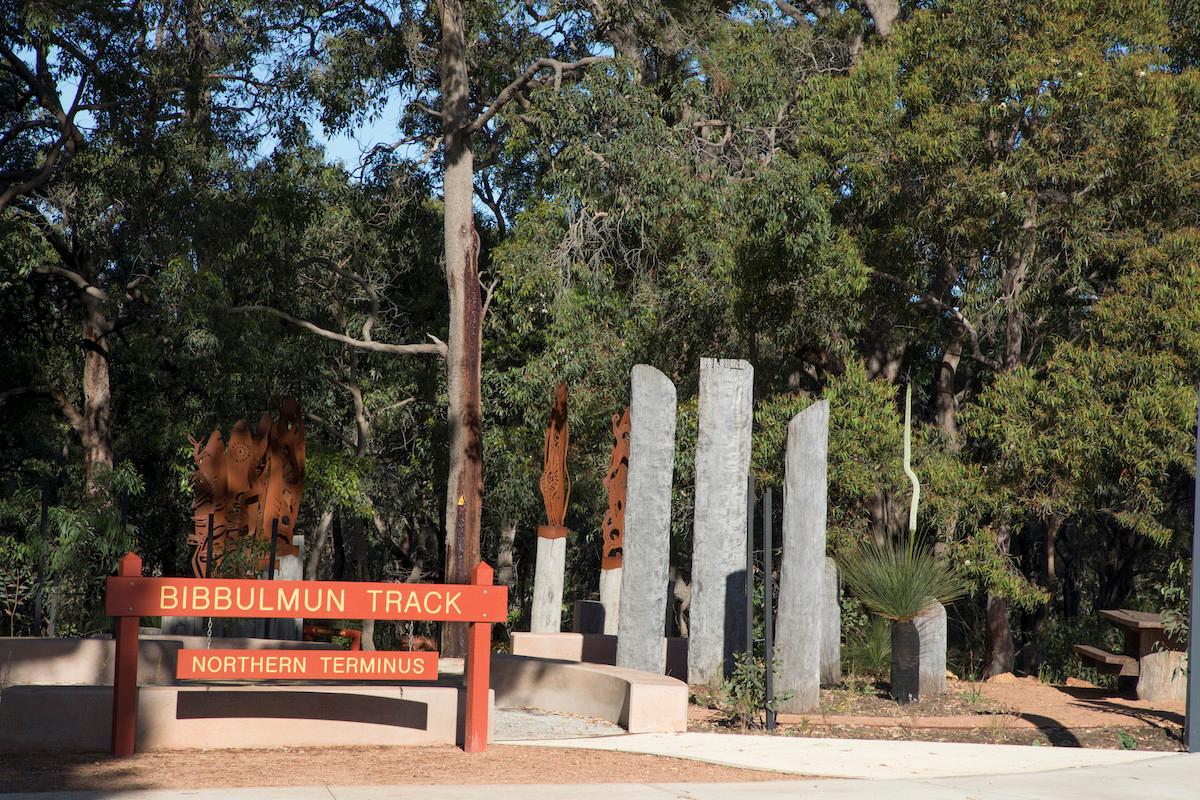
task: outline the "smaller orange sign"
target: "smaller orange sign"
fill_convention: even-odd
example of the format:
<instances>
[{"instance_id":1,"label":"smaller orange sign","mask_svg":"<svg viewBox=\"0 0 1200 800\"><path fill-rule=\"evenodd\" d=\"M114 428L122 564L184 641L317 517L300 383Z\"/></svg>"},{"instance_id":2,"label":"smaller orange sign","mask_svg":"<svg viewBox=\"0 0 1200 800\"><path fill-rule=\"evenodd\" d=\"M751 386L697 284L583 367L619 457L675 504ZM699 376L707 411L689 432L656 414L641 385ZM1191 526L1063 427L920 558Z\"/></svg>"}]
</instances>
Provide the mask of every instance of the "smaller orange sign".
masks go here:
<instances>
[{"instance_id":1,"label":"smaller orange sign","mask_svg":"<svg viewBox=\"0 0 1200 800\"><path fill-rule=\"evenodd\" d=\"M399 651L353 652L329 650L236 650L224 649L202 650L184 649L179 652L176 678L187 680L377 680L384 681L407 680L436 680L438 676L438 652Z\"/></svg>"}]
</instances>

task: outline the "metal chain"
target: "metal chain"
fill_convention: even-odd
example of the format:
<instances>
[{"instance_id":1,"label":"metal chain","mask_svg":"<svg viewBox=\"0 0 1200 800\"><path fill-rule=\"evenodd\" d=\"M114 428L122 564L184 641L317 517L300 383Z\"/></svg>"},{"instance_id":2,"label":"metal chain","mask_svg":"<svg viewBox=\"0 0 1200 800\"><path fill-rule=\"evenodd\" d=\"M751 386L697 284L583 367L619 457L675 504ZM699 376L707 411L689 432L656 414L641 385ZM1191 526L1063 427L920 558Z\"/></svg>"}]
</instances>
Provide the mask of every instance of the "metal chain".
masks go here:
<instances>
[{"instance_id":1,"label":"metal chain","mask_svg":"<svg viewBox=\"0 0 1200 800\"><path fill-rule=\"evenodd\" d=\"M211 649L211 642L213 630L213 618L209 617L207 624L207 628L206 649Z\"/></svg>"}]
</instances>

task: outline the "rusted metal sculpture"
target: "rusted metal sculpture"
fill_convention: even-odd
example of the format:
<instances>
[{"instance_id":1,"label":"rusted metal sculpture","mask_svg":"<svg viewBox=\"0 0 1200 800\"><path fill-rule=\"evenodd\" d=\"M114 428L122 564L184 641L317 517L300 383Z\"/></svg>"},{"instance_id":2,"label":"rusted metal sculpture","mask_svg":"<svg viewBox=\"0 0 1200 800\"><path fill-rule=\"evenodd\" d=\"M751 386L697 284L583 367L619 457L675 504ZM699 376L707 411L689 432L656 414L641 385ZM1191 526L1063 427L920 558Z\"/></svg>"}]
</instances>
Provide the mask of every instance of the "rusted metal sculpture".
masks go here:
<instances>
[{"instance_id":1,"label":"rusted metal sculpture","mask_svg":"<svg viewBox=\"0 0 1200 800\"><path fill-rule=\"evenodd\" d=\"M565 513L570 494L570 480L566 465L566 453L569 442L567 387L561 382L557 387L555 400L545 438L543 471L540 481L540 487L544 502L547 523L538 527L538 537L553 539L565 537L568 532L564 525Z\"/></svg>"},{"instance_id":2,"label":"rusted metal sculpture","mask_svg":"<svg viewBox=\"0 0 1200 800\"><path fill-rule=\"evenodd\" d=\"M601 569L606 570L621 568L623 564L623 542L630 440L630 411L627 406L622 415L612 415L612 429L615 440L608 472L603 482L608 494L608 510L602 525L602 556Z\"/></svg>"},{"instance_id":3,"label":"rusted metal sculpture","mask_svg":"<svg viewBox=\"0 0 1200 800\"><path fill-rule=\"evenodd\" d=\"M234 548L250 552L250 560L242 566L248 572L259 571L267 566L271 532L276 531L275 556L298 555L299 549L291 544L304 486L305 447L303 417L298 403L292 397L281 401L279 417L273 421L270 414L263 414L253 432L242 419L233 426L226 446L219 431L213 431L204 447L197 439L191 439L196 470L194 474L193 529L186 541L195 548L191 561L195 577L212 576L216 568Z\"/></svg>"}]
</instances>

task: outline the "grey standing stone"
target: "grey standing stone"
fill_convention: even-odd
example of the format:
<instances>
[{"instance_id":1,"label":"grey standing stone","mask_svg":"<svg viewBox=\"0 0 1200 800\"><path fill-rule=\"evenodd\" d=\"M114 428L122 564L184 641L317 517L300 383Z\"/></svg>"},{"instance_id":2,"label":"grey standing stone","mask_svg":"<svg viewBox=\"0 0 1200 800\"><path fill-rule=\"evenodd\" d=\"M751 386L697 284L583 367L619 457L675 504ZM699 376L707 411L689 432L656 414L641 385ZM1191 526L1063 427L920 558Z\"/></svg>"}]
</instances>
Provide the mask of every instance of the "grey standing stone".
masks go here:
<instances>
[{"instance_id":1,"label":"grey standing stone","mask_svg":"<svg viewBox=\"0 0 1200 800\"><path fill-rule=\"evenodd\" d=\"M695 458L695 500L688 658L689 684L716 684L732 673L734 652L744 647L746 618L745 597L746 563L746 482L750 464L753 415L753 368L747 361L703 358L700 365L698 409L698 433Z\"/></svg>"},{"instance_id":2,"label":"grey standing stone","mask_svg":"<svg viewBox=\"0 0 1200 800\"><path fill-rule=\"evenodd\" d=\"M791 694L791 698L778 704L778 711L792 713L805 713L818 709L820 696L827 502L827 455L829 416L829 403L823 400L814 403L789 422L785 469L785 489L783 523L783 553L780 575L778 613L775 632L777 659L781 662L776 694Z\"/></svg>"},{"instance_id":3,"label":"grey standing stone","mask_svg":"<svg viewBox=\"0 0 1200 800\"><path fill-rule=\"evenodd\" d=\"M603 634L614 636L618 634L618 627L623 567L618 567L611 569L601 569L599 588L600 602L604 609L604 617Z\"/></svg>"},{"instance_id":4,"label":"grey standing stone","mask_svg":"<svg viewBox=\"0 0 1200 800\"><path fill-rule=\"evenodd\" d=\"M925 698L934 696L946 691L947 619L945 607L936 602L913 620L919 640L919 698Z\"/></svg>"},{"instance_id":5,"label":"grey standing stone","mask_svg":"<svg viewBox=\"0 0 1200 800\"><path fill-rule=\"evenodd\" d=\"M562 601L567 537L549 539L539 536L537 540L533 601L531 616L531 631L535 633L561 633Z\"/></svg>"},{"instance_id":6,"label":"grey standing stone","mask_svg":"<svg viewBox=\"0 0 1200 800\"><path fill-rule=\"evenodd\" d=\"M839 574L836 563L832 558L825 557L821 650L820 681L822 686L835 686L841 683L841 653L840 648L841 624Z\"/></svg>"},{"instance_id":7,"label":"grey standing stone","mask_svg":"<svg viewBox=\"0 0 1200 800\"><path fill-rule=\"evenodd\" d=\"M662 674L664 670L664 641L669 571L671 504L676 418L676 390L671 381L657 369L646 365L636 365L631 374L630 464L628 472L623 565L621 583L621 602L618 625L617 666Z\"/></svg>"}]
</instances>

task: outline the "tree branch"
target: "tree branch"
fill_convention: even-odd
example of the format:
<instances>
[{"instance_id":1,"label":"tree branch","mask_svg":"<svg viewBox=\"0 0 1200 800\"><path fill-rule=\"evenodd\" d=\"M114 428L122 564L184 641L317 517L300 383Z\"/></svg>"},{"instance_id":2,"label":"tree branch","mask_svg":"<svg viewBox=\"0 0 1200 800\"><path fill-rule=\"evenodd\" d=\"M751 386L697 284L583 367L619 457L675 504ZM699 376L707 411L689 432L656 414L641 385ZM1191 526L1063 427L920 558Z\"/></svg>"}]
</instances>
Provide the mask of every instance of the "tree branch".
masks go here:
<instances>
[{"instance_id":1,"label":"tree branch","mask_svg":"<svg viewBox=\"0 0 1200 800\"><path fill-rule=\"evenodd\" d=\"M69 282L85 294L101 301L106 301L110 298L106 292L87 281L81 274L65 268L50 264L41 264L33 268L35 272L59 277Z\"/></svg>"},{"instance_id":2,"label":"tree branch","mask_svg":"<svg viewBox=\"0 0 1200 800\"><path fill-rule=\"evenodd\" d=\"M231 308L231 313L263 312L322 337L362 350L368 351L402 355L430 354L445 357L447 353L447 346L434 336L428 335L433 341L429 344L390 344L356 339L321 327L311 322L300 319L273 307L258 305L250 305Z\"/></svg>"},{"instance_id":3,"label":"tree branch","mask_svg":"<svg viewBox=\"0 0 1200 800\"><path fill-rule=\"evenodd\" d=\"M14 388L0 393L0 406L4 405L10 399L25 395L31 395L48 397L55 401L70 426L77 434L82 433L84 426L84 417L75 406L61 390L47 385L31 386Z\"/></svg>"},{"instance_id":4,"label":"tree branch","mask_svg":"<svg viewBox=\"0 0 1200 800\"><path fill-rule=\"evenodd\" d=\"M966 332L970 340L972 349L971 357L981 363L996 371L1002 371L999 363L983 354L980 345L980 338L977 330L971 322L957 309L929 293L915 290L900 278L872 269L871 276L892 284L900 288L910 295L920 299L922 305L932 308L953 318Z\"/></svg>"},{"instance_id":5,"label":"tree branch","mask_svg":"<svg viewBox=\"0 0 1200 800\"><path fill-rule=\"evenodd\" d=\"M576 70L596 62L610 60L610 56L590 56L571 62L564 62L549 58L541 58L529 66L524 73L499 92L485 111L480 114L468 127L469 132L477 132L521 90L525 87L544 69L552 69L555 74L555 85L558 86L563 72Z\"/></svg>"}]
</instances>

